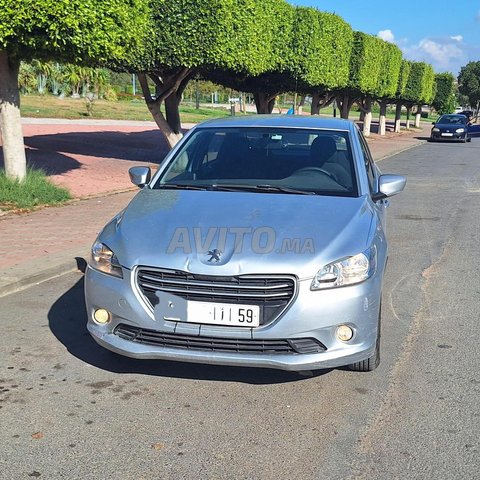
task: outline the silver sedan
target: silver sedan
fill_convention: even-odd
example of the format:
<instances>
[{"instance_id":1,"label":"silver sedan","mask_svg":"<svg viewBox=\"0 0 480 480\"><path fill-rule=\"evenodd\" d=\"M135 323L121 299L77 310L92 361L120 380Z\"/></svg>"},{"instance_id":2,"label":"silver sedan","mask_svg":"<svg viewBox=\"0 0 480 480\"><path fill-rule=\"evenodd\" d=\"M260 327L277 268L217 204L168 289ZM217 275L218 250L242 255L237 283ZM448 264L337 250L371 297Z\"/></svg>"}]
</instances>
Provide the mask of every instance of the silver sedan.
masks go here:
<instances>
[{"instance_id":1,"label":"silver sedan","mask_svg":"<svg viewBox=\"0 0 480 480\"><path fill-rule=\"evenodd\" d=\"M380 326L382 286L387 256L385 225L387 198L402 191L407 179L396 175L382 175L373 161L364 138L354 123L345 120L287 116L256 116L206 122L193 128L164 160L154 176L146 166L130 169L131 180L142 189L125 209L108 223L95 241L86 275L85 288L89 332L100 345L117 353L136 358L161 359L212 364L276 368L301 371L349 365L354 371L372 371L380 360Z\"/></svg>"}]
</instances>

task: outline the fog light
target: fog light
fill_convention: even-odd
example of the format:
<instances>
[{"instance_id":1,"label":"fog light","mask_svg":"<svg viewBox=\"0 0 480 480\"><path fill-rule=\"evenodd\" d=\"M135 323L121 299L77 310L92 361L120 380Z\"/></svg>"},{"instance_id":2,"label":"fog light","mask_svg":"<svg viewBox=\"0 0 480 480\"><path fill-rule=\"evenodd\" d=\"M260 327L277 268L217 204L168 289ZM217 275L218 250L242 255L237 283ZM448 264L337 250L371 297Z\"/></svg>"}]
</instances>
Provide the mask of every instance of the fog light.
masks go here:
<instances>
[{"instance_id":1,"label":"fog light","mask_svg":"<svg viewBox=\"0 0 480 480\"><path fill-rule=\"evenodd\" d=\"M110 314L107 310L103 309L96 309L94 313L94 319L97 323L102 324L108 323L110 320Z\"/></svg>"},{"instance_id":2,"label":"fog light","mask_svg":"<svg viewBox=\"0 0 480 480\"><path fill-rule=\"evenodd\" d=\"M338 339L344 342L346 342L352 339L354 333L352 328L346 325L340 325L336 330L336 335Z\"/></svg>"}]
</instances>

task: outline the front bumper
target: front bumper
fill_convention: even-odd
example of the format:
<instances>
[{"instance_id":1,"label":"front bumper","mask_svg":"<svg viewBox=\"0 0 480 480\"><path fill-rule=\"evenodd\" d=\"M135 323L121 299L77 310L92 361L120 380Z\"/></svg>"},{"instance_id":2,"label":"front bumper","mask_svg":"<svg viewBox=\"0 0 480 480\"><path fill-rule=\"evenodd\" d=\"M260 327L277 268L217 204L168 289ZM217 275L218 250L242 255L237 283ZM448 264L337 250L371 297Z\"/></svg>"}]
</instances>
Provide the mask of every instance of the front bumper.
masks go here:
<instances>
[{"instance_id":1,"label":"front bumper","mask_svg":"<svg viewBox=\"0 0 480 480\"><path fill-rule=\"evenodd\" d=\"M129 270L124 270L124 279L109 276L88 267L85 278L85 290L88 320L87 329L98 344L119 354L138 359L158 359L220 365L262 367L296 371L332 368L362 361L373 355L377 338L378 320L383 272L377 272L367 281L354 286L318 291L310 291L311 279L298 281L298 293L286 311L272 323L255 328L231 327L155 320L135 291ZM317 353L272 353L232 352L191 349L183 347L164 347L122 338L115 331L120 324L177 335L229 339L251 340L302 339L315 339L327 348ZM348 342L342 342L335 337L336 328L341 324L348 325L355 331L354 337ZM111 312L111 321L105 325L99 325L93 319L93 312L98 308L104 308Z\"/></svg>"},{"instance_id":2,"label":"front bumper","mask_svg":"<svg viewBox=\"0 0 480 480\"><path fill-rule=\"evenodd\" d=\"M436 141L463 141L467 136L467 132L459 133L454 133L453 132L451 136L445 136L445 132L432 132L431 135L431 140Z\"/></svg>"}]
</instances>

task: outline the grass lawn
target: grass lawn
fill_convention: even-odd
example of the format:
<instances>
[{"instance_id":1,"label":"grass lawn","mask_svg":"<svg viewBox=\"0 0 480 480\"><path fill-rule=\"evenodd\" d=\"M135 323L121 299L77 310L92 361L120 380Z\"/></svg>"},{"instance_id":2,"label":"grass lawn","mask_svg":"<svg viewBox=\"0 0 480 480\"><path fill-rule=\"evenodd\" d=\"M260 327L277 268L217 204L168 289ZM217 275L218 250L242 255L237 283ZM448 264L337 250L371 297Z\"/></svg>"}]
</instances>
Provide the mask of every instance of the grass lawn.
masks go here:
<instances>
[{"instance_id":1,"label":"grass lawn","mask_svg":"<svg viewBox=\"0 0 480 480\"><path fill-rule=\"evenodd\" d=\"M140 100L124 101L115 101L95 100L93 107L93 116L88 116L87 112L86 101L82 99L65 98L61 99L51 95L24 95L21 99L21 112L23 117L48 118L83 119L102 119L125 120L154 121L145 103ZM184 105L180 107L181 123L196 123L206 120L230 115L229 109L221 107L203 107L197 110L192 106ZM331 106L321 110L322 115L333 115L333 109ZM352 110L351 119L358 119L360 113ZM394 120L394 112L387 112L387 120ZM422 118L422 121L435 121L438 116L426 118ZM307 103L303 108L304 113L310 113L310 107ZM373 117L374 121L378 119L378 112L373 111ZM406 115L402 114L402 120L406 120ZM410 120L414 121L413 113ZM288 105L283 107L289 109ZM278 113L275 108L274 113Z\"/></svg>"},{"instance_id":2,"label":"grass lawn","mask_svg":"<svg viewBox=\"0 0 480 480\"><path fill-rule=\"evenodd\" d=\"M0 210L30 210L38 206L53 205L61 204L72 198L69 192L65 189L58 187L49 181L43 171L39 170L28 169L26 179L22 182L14 181L7 179L4 170L0 171Z\"/></svg>"},{"instance_id":3,"label":"grass lawn","mask_svg":"<svg viewBox=\"0 0 480 480\"><path fill-rule=\"evenodd\" d=\"M86 103L84 99L60 98L50 95L25 95L21 97L21 113L24 117L47 118L84 119L104 119L127 120L154 121L145 103L139 100L127 101L115 101L95 100L93 106L93 115L88 117ZM194 108L185 106L180 108L181 121L185 123L197 123L207 119L230 115L228 110L221 108L202 108L198 110Z\"/></svg>"}]
</instances>

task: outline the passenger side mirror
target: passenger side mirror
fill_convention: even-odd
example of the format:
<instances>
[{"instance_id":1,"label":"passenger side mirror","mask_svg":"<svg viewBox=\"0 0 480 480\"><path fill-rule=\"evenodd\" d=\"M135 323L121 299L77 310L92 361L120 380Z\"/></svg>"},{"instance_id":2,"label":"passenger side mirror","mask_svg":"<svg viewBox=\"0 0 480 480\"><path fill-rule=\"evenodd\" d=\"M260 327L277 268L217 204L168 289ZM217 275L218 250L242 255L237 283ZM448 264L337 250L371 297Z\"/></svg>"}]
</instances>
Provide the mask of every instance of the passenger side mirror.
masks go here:
<instances>
[{"instance_id":1,"label":"passenger side mirror","mask_svg":"<svg viewBox=\"0 0 480 480\"><path fill-rule=\"evenodd\" d=\"M407 179L404 176L387 174L379 176L378 187L378 192L372 195L373 201L377 201L385 198L390 197L399 193L403 190L406 184Z\"/></svg>"},{"instance_id":2,"label":"passenger side mirror","mask_svg":"<svg viewBox=\"0 0 480 480\"><path fill-rule=\"evenodd\" d=\"M144 187L144 186L150 182L151 176L151 171L149 167L140 166L138 167L130 167L129 172L130 179L132 183L140 188Z\"/></svg>"}]
</instances>

